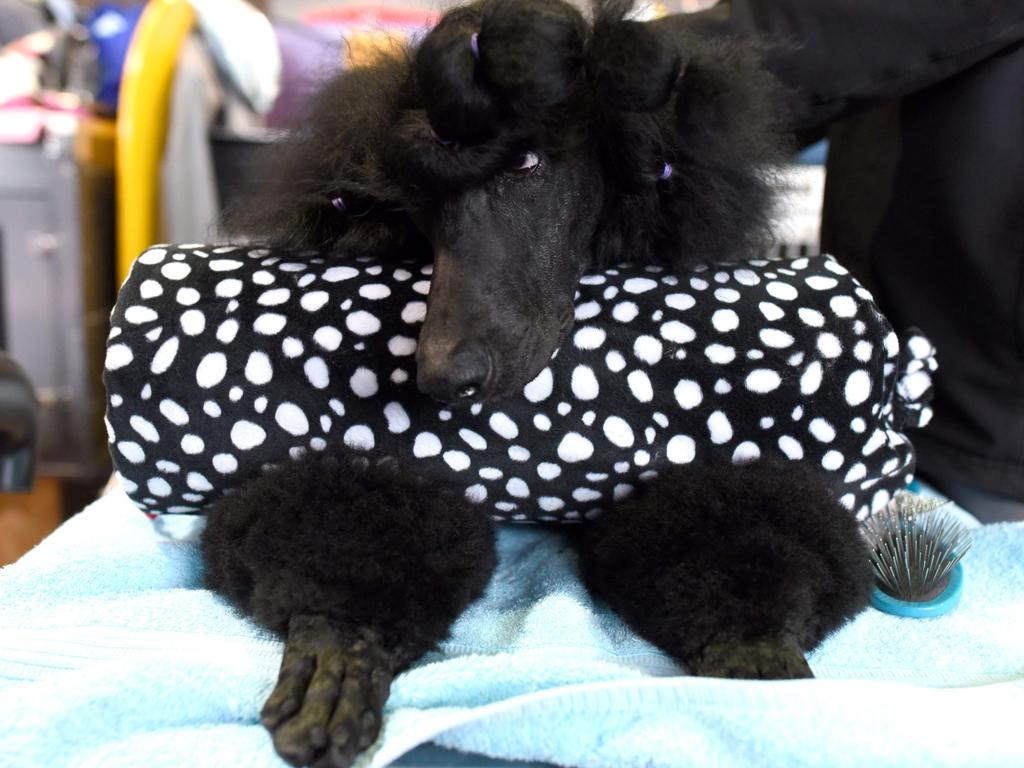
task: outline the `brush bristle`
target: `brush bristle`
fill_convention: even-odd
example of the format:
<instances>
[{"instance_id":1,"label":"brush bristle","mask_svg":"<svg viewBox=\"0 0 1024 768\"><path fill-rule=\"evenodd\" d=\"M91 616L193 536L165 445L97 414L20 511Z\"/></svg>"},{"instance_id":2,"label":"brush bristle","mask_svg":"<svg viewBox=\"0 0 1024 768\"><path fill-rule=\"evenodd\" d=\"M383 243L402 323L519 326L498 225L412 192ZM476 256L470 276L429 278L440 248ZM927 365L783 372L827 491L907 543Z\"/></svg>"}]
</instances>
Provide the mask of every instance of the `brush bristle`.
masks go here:
<instances>
[{"instance_id":1,"label":"brush bristle","mask_svg":"<svg viewBox=\"0 0 1024 768\"><path fill-rule=\"evenodd\" d=\"M946 503L900 491L882 511L864 522L863 531L870 545L872 562L879 588L900 600L919 601L932 599L945 587L950 573L969 548L970 542L965 527L948 512L938 509Z\"/></svg>"}]
</instances>

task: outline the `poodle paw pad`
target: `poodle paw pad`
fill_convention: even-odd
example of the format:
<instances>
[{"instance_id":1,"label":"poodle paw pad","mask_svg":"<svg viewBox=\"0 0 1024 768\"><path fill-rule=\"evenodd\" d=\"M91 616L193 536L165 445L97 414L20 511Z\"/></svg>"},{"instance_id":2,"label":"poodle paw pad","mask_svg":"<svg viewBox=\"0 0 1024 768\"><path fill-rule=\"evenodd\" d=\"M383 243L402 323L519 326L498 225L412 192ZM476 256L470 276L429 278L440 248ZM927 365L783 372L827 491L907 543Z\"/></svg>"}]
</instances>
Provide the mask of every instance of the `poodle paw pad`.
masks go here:
<instances>
[{"instance_id":1,"label":"poodle paw pad","mask_svg":"<svg viewBox=\"0 0 1024 768\"><path fill-rule=\"evenodd\" d=\"M812 678L813 674L802 651L794 642L782 640L756 640L716 643L707 645L699 657L691 665L692 673L699 676L741 679L787 679Z\"/></svg>"},{"instance_id":2,"label":"poodle paw pad","mask_svg":"<svg viewBox=\"0 0 1024 768\"><path fill-rule=\"evenodd\" d=\"M316 768L349 768L359 754L375 741L381 728L383 707L388 695L393 675L388 655L372 631L342 632L321 616L298 616L291 620L277 685L261 711L261 721L272 734L275 748L282 758L294 766L312 765Z\"/></svg>"}]
</instances>

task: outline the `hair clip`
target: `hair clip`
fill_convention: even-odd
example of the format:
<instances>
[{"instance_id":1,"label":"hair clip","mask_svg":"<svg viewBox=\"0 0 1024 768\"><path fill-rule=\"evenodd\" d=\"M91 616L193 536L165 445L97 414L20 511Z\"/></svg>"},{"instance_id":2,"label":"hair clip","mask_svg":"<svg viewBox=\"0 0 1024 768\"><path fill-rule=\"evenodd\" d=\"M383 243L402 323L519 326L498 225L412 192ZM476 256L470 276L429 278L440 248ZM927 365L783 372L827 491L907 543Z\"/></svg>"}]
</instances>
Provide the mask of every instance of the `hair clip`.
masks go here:
<instances>
[{"instance_id":1,"label":"hair clip","mask_svg":"<svg viewBox=\"0 0 1024 768\"><path fill-rule=\"evenodd\" d=\"M659 176L659 180L664 181L670 178L673 173L673 168L672 164L668 163L664 163L663 168Z\"/></svg>"},{"instance_id":2,"label":"hair clip","mask_svg":"<svg viewBox=\"0 0 1024 768\"><path fill-rule=\"evenodd\" d=\"M344 213L346 210L346 206L342 197L338 196L331 199L331 205L338 211Z\"/></svg>"},{"instance_id":3,"label":"hair clip","mask_svg":"<svg viewBox=\"0 0 1024 768\"><path fill-rule=\"evenodd\" d=\"M475 59L479 61L480 56L479 52L478 33L474 32L470 38L470 47L472 54Z\"/></svg>"},{"instance_id":4,"label":"hair clip","mask_svg":"<svg viewBox=\"0 0 1024 768\"><path fill-rule=\"evenodd\" d=\"M452 143L452 141L443 139L437 134L435 130L431 126L430 131L431 135L436 142L443 146L450 146Z\"/></svg>"}]
</instances>

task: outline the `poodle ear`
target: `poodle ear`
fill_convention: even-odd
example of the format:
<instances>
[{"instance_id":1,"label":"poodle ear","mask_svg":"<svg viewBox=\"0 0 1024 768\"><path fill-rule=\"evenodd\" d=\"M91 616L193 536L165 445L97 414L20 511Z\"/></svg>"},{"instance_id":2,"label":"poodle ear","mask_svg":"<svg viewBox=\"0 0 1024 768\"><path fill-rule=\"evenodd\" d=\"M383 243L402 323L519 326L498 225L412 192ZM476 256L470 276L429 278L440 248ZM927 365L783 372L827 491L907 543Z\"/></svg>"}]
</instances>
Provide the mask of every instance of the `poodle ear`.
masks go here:
<instances>
[{"instance_id":1,"label":"poodle ear","mask_svg":"<svg viewBox=\"0 0 1024 768\"><path fill-rule=\"evenodd\" d=\"M678 26L667 28L618 20L607 22L602 44L611 59L599 69L591 68L592 83L605 85L595 95L603 104L602 153L618 189L610 204L599 245L601 263L627 258L685 266L708 260L734 260L754 256L771 244L777 185L774 172L785 160L787 154L779 84L762 66L760 53L749 44L701 35ZM643 37L647 40L644 60L658 76L643 79L634 62L619 57ZM639 252L615 253L608 243L621 243Z\"/></svg>"},{"instance_id":2,"label":"poodle ear","mask_svg":"<svg viewBox=\"0 0 1024 768\"><path fill-rule=\"evenodd\" d=\"M658 180L666 153L662 113L671 100L684 64L683 48L671 31L653 24L633 21L626 18L635 0L595 0L593 29L586 51L586 72L596 110L601 155L604 166L620 191L627 194L649 194Z\"/></svg>"},{"instance_id":3,"label":"poodle ear","mask_svg":"<svg viewBox=\"0 0 1024 768\"><path fill-rule=\"evenodd\" d=\"M778 184L776 172L787 159L791 147L785 131L780 85L762 64L760 52L748 44L741 44L726 38L699 39L695 36L689 40L690 56L676 88L675 128L665 161L671 164L671 175L658 186L667 219L678 223L667 234L684 259L735 259L753 256L771 244Z\"/></svg>"},{"instance_id":4,"label":"poodle ear","mask_svg":"<svg viewBox=\"0 0 1024 768\"><path fill-rule=\"evenodd\" d=\"M259 174L264 182L258 191L240 207L227 212L224 228L227 233L277 247L326 250L352 255L410 255L423 241L406 212L403 191L382 168L385 138L403 96L408 76L408 61L394 57L382 58L371 66L354 68L329 80L311 101L311 108L285 141L269 145Z\"/></svg>"}]
</instances>

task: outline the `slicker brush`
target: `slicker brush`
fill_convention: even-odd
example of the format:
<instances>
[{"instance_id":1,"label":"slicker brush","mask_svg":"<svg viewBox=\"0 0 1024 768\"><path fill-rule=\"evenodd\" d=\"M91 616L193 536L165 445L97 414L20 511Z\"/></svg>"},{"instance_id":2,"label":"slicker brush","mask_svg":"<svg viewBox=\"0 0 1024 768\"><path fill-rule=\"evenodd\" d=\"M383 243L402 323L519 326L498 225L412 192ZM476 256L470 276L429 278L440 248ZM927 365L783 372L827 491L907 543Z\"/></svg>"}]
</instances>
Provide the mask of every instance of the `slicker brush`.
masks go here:
<instances>
[{"instance_id":1,"label":"slicker brush","mask_svg":"<svg viewBox=\"0 0 1024 768\"><path fill-rule=\"evenodd\" d=\"M948 502L926 498L906 492L898 492L884 509L864 522L862 530L869 544L876 581L872 596L872 604L880 610L903 617L935 617L951 611L959 602L962 591L963 569L961 561L971 545L967 530L950 512L938 508Z\"/></svg>"}]
</instances>

